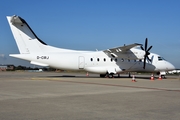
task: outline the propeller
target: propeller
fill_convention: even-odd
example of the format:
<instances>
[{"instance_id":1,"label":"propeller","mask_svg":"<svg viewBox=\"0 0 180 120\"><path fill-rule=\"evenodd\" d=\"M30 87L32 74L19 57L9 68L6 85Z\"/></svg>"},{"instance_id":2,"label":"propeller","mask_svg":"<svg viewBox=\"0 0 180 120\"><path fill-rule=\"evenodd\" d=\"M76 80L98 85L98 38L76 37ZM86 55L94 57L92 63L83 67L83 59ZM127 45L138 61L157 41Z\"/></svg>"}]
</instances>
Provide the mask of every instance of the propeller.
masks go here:
<instances>
[{"instance_id":1,"label":"propeller","mask_svg":"<svg viewBox=\"0 0 180 120\"><path fill-rule=\"evenodd\" d=\"M145 41L145 45L144 49L141 45L141 49L145 51L144 59L144 63L143 67L145 70L146 63L146 59L148 59L151 63L151 59L147 56L151 54L150 53L149 51L151 50L152 46L151 46L147 49L148 42L148 38L146 38Z\"/></svg>"}]
</instances>

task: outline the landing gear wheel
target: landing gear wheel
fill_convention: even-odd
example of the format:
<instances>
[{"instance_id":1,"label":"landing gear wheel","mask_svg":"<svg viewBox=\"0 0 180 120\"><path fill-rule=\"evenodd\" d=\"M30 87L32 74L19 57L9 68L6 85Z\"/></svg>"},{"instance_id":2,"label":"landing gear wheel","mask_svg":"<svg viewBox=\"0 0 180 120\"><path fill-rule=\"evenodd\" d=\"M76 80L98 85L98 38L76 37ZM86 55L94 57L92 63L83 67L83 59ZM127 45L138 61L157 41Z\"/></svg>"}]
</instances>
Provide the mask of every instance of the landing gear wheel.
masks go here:
<instances>
[{"instance_id":1,"label":"landing gear wheel","mask_svg":"<svg viewBox=\"0 0 180 120\"><path fill-rule=\"evenodd\" d=\"M106 76L106 74L100 74L101 79L102 78L105 78Z\"/></svg>"},{"instance_id":2,"label":"landing gear wheel","mask_svg":"<svg viewBox=\"0 0 180 120\"><path fill-rule=\"evenodd\" d=\"M131 73L129 72L128 74L130 75L127 77L131 78Z\"/></svg>"},{"instance_id":3,"label":"landing gear wheel","mask_svg":"<svg viewBox=\"0 0 180 120\"><path fill-rule=\"evenodd\" d=\"M114 74L113 73L109 73L111 74L108 74L109 79L110 78L114 78Z\"/></svg>"}]
</instances>

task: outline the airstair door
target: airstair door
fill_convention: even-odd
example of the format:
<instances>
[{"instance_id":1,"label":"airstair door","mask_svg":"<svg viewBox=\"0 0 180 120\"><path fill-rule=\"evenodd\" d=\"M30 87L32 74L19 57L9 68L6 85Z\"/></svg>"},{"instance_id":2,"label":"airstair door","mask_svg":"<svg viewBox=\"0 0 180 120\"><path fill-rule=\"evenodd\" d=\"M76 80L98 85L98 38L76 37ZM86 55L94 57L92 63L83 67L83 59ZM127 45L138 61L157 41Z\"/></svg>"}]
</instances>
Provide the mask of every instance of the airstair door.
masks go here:
<instances>
[{"instance_id":1,"label":"airstair door","mask_svg":"<svg viewBox=\"0 0 180 120\"><path fill-rule=\"evenodd\" d=\"M84 69L85 64L85 60L83 56L79 56L79 65L78 63L79 69Z\"/></svg>"}]
</instances>

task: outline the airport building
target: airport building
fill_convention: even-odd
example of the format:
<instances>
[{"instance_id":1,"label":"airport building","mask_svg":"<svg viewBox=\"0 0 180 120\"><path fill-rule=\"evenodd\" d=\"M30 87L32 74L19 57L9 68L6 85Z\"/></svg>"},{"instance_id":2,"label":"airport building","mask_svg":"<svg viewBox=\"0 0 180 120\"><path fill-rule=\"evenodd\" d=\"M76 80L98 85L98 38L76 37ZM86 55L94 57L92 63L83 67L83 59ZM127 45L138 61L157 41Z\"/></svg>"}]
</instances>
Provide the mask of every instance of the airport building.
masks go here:
<instances>
[{"instance_id":1,"label":"airport building","mask_svg":"<svg viewBox=\"0 0 180 120\"><path fill-rule=\"evenodd\" d=\"M9 71L14 70L14 65L10 64L6 65L0 65L0 71Z\"/></svg>"}]
</instances>

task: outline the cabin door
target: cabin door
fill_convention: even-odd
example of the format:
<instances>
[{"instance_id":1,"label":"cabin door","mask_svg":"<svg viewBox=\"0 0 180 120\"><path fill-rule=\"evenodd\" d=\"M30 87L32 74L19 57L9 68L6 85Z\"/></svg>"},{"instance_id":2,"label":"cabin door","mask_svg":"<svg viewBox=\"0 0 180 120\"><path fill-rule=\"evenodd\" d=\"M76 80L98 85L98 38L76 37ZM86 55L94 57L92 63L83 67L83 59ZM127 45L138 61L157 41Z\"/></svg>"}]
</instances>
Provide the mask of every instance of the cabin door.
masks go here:
<instances>
[{"instance_id":1,"label":"cabin door","mask_svg":"<svg viewBox=\"0 0 180 120\"><path fill-rule=\"evenodd\" d=\"M84 69L85 64L85 60L83 56L79 56L79 64L78 62L79 69Z\"/></svg>"}]
</instances>

